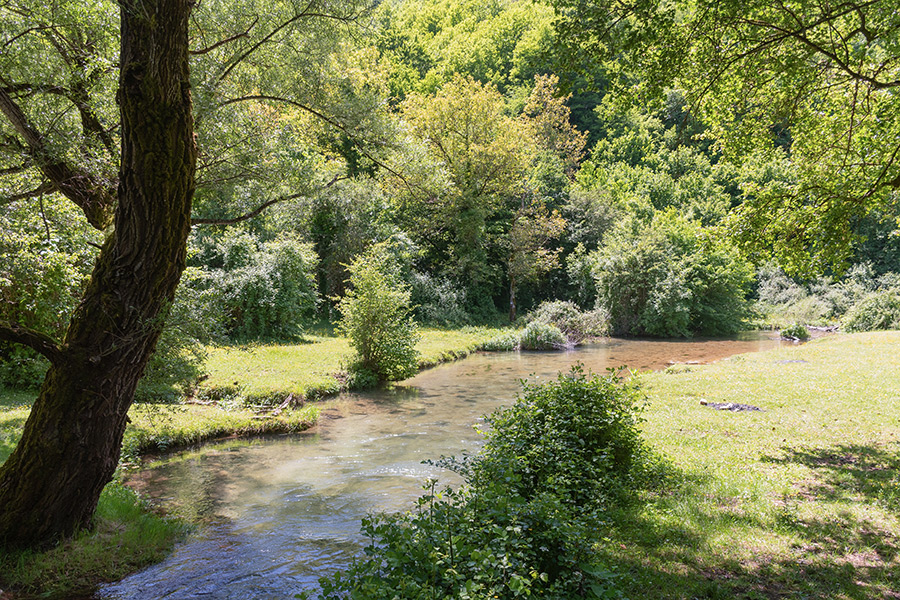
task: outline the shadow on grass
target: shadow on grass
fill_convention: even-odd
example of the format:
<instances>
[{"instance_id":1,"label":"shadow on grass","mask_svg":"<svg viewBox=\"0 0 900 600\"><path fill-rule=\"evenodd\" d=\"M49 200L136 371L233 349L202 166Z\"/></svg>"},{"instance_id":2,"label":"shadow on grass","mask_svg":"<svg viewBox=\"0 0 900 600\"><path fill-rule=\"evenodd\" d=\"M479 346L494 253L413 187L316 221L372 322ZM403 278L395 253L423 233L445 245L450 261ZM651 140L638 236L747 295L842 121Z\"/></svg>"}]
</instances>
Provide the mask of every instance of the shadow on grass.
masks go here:
<instances>
[{"instance_id":1,"label":"shadow on grass","mask_svg":"<svg viewBox=\"0 0 900 600\"><path fill-rule=\"evenodd\" d=\"M31 390L11 389L0 387L0 411L16 408L25 407L30 407L38 396L38 389Z\"/></svg>"},{"instance_id":2,"label":"shadow on grass","mask_svg":"<svg viewBox=\"0 0 900 600\"><path fill-rule=\"evenodd\" d=\"M814 480L802 482L802 492L824 501L841 502L866 501L882 507L900 516L900 447L896 443L894 449L881 445L839 445L822 449L800 449L786 448L782 457L762 457L761 462L773 464L801 464L812 470L816 476Z\"/></svg>"},{"instance_id":3,"label":"shadow on grass","mask_svg":"<svg viewBox=\"0 0 900 600\"><path fill-rule=\"evenodd\" d=\"M646 502L632 507L622 507L609 516L613 527L598 549L601 562L623 575L620 581L626 598L705 599L848 599L859 600L900 598L900 543L895 520L870 506L897 515L900 455L883 447L858 445L809 450L787 450L782 458L765 457L763 463L802 464L812 469L812 478L797 483L795 495L775 502L769 511L743 507L739 499L720 498L710 494L712 479L709 475L680 472L668 465L660 466L654 487L646 493ZM742 561L722 556L722 538L729 540L724 546L747 545L758 549ZM779 550L766 550L773 534L782 539Z\"/></svg>"}]
</instances>

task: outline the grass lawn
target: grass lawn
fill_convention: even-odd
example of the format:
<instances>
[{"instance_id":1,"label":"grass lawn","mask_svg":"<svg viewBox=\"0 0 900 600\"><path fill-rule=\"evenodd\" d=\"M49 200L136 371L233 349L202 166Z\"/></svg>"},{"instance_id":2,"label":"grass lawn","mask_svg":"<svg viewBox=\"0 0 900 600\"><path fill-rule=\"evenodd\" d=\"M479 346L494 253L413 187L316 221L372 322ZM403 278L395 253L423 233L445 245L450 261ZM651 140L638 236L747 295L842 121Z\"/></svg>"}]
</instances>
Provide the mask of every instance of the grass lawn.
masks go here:
<instances>
[{"instance_id":1,"label":"grass lawn","mask_svg":"<svg viewBox=\"0 0 900 600\"><path fill-rule=\"evenodd\" d=\"M900 351L900 333L894 332L831 336L803 345L734 357L710 366L680 366L643 377L649 400L644 431L649 444L668 459L668 478L639 509L620 511L600 550L605 563L616 566L627 597L679 599L708 598L781 598L864 599L900 598ZM751 404L762 411L732 412L702 406L700 401Z\"/></svg>"}]
</instances>

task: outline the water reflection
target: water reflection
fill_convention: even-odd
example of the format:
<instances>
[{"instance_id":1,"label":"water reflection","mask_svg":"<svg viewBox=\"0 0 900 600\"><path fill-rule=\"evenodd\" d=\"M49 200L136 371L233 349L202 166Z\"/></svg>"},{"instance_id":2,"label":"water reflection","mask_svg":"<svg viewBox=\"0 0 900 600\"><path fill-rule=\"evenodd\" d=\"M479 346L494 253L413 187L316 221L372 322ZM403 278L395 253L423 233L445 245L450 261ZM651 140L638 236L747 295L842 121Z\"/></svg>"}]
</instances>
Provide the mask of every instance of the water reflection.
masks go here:
<instances>
[{"instance_id":1,"label":"water reflection","mask_svg":"<svg viewBox=\"0 0 900 600\"><path fill-rule=\"evenodd\" d=\"M424 481L431 476L455 485L457 476L422 464L423 460L478 450L481 438L473 429L483 415L510 401L520 389L519 379L542 380L579 361L595 372L624 365L637 370L661 369L672 362L709 362L734 354L770 348L781 343L771 335L750 334L737 340L642 341L614 340L564 353L508 353L480 355L429 370L386 391L362 395L346 394L324 413L314 433L208 446L196 451L181 453L141 472L132 483L143 493L173 511L205 525L164 562L102 589L97 596L110 599L179 599L210 597L222 600L284 598L314 586L318 578L342 567L363 543L359 533L360 519L370 512L411 509Z\"/></svg>"}]
</instances>

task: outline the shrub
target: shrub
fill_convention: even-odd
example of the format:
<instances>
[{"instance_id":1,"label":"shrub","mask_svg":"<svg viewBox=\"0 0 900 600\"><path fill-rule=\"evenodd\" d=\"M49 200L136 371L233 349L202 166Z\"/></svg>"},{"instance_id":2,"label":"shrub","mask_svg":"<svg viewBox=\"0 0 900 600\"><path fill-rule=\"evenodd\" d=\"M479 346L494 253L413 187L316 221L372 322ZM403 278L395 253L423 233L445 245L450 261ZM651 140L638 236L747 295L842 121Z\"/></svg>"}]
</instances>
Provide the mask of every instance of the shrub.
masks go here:
<instances>
[{"instance_id":1,"label":"shrub","mask_svg":"<svg viewBox=\"0 0 900 600\"><path fill-rule=\"evenodd\" d=\"M551 325L559 329L565 336L569 344L576 345L592 337L607 335L609 331L609 317L605 310L598 309L582 312L574 302L558 301L545 301L527 316L528 322L536 322Z\"/></svg>"},{"instance_id":2,"label":"shrub","mask_svg":"<svg viewBox=\"0 0 900 600\"><path fill-rule=\"evenodd\" d=\"M632 502L642 479L647 452L638 432L639 394L632 383L620 383L615 376L587 375L578 367L541 387L528 385L512 407L501 409L488 418L491 426L481 455L471 460L443 460L438 463L455 469L468 480L463 491L436 491L433 481L413 513L375 516L363 522L363 531L373 540L365 555L343 572L321 580L323 598L393 599L432 598L495 598L538 597L550 600L621 597L616 588L616 574L598 564L591 546L605 535L604 512L614 503Z\"/></svg>"},{"instance_id":3,"label":"shrub","mask_svg":"<svg viewBox=\"0 0 900 600\"><path fill-rule=\"evenodd\" d=\"M465 308L466 294L465 290L454 286L447 278L435 278L426 273L413 272L411 278L411 301L414 306L415 313L420 322L440 326L459 326L467 324L470 320Z\"/></svg>"},{"instance_id":4,"label":"shrub","mask_svg":"<svg viewBox=\"0 0 900 600\"><path fill-rule=\"evenodd\" d=\"M303 324L314 315L318 300L315 278L317 258L310 244L300 242L296 237L284 234L272 241L260 243L248 233L229 232L218 245L222 268L212 270L210 281L221 303L227 334L238 339L293 339L301 333Z\"/></svg>"},{"instance_id":5,"label":"shrub","mask_svg":"<svg viewBox=\"0 0 900 600\"><path fill-rule=\"evenodd\" d=\"M342 316L339 325L340 330L348 337L357 355L349 371L358 373L355 380L371 382L373 376L376 381L390 381L403 379L417 373L417 354L415 347L418 336L417 329L411 316L410 291L401 281L390 260L390 255L382 245L378 244L352 262L348 267L350 274L348 291L337 305Z\"/></svg>"},{"instance_id":6,"label":"shrub","mask_svg":"<svg viewBox=\"0 0 900 600\"><path fill-rule=\"evenodd\" d=\"M893 329L900 329L900 292L891 289L872 293L852 307L846 314L842 324L847 331L867 331Z\"/></svg>"},{"instance_id":7,"label":"shrub","mask_svg":"<svg viewBox=\"0 0 900 600\"><path fill-rule=\"evenodd\" d=\"M801 341L809 339L809 333L806 327L798 323L796 323L788 327L782 329L780 334L782 338L787 339L799 340Z\"/></svg>"},{"instance_id":8,"label":"shrub","mask_svg":"<svg viewBox=\"0 0 900 600\"><path fill-rule=\"evenodd\" d=\"M520 332L516 331L511 331L509 332L487 341L481 345L480 349L487 351L514 351L519 349L520 337Z\"/></svg>"},{"instance_id":9,"label":"shrub","mask_svg":"<svg viewBox=\"0 0 900 600\"><path fill-rule=\"evenodd\" d=\"M526 350L549 350L562 348L568 346L568 341L565 335L556 326L539 322L530 322L519 336L519 348Z\"/></svg>"},{"instance_id":10,"label":"shrub","mask_svg":"<svg viewBox=\"0 0 900 600\"><path fill-rule=\"evenodd\" d=\"M749 264L727 240L715 237L698 223L688 220L671 210L657 213L650 225L637 224L630 230L624 226L596 256L595 271L598 292L597 305L609 312L613 331L617 333L671 337L686 337L694 334L709 335L730 334L740 330L745 324L749 313L749 304L746 297L752 274Z\"/></svg>"}]
</instances>

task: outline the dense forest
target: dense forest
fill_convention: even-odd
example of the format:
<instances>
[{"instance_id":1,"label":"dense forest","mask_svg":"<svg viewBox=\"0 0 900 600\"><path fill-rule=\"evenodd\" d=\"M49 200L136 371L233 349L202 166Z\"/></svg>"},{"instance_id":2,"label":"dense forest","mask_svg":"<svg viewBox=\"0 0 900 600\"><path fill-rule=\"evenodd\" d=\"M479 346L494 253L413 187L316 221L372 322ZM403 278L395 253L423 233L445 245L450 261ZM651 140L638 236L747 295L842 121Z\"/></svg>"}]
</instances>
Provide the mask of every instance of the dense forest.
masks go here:
<instances>
[{"instance_id":1,"label":"dense forest","mask_svg":"<svg viewBox=\"0 0 900 600\"><path fill-rule=\"evenodd\" d=\"M375 245L382 245L408 288L419 322L451 326L511 319L553 299L605 312L608 332L619 335L679 336L728 334L749 327L752 299L808 324L839 318L863 298L891 310L898 252L894 196L871 207L852 202L868 190L826 190L831 198L772 203L781 193L804 194L805 169L827 169L824 156L813 166L806 127L812 117L771 92L772 114L739 113L735 98L698 98L684 91L699 75L670 63L633 60L633 44L614 53L594 49L586 24L580 37L566 21L566 3L439 0L351 6L321 18L315 8L273 3L270 10L218 3L194 14L191 67L199 159L187 265L144 391L196 377L204 342L294 339L314 322L336 318L335 305L345 292L349 263ZM44 152L79 158L79 176L112 183L120 160L116 105L109 91L116 84L116 15L106 6L11 7L5 10L2 96L43 139ZM10 118L2 122L2 319L59 339L84 288L104 237L40 170L37 153ZM0 341L0 382L32 387L42 380L47 362L32 348ZM839 114L818 128L858 125L857 144L873 143L865 128L881 110L876 85L854 115ZM839 81L857 96L866 79ZM852 200L829 211L839 193ZM808 75L793 66L798 88ZM635 19L635 32L654 43ZM28 30L29 24L48 28L39 35Z\"/></svg>"},{"instance_id":2,"label":"dense forest","mask_svg":"<svg viewBox=\"0 0 900 600\"><path fill-rule=\"evenodd\" d=\"M813 4L684 3L491 0L390 0L379 3L209 0L195 7L180 0L42 4L25 0L0 3L0 370L0 385L43 389L32 435L70 410L79 415L104 414L108 425L84 421L78 435L96 426L104 472L83 486L94 498L111 475L131 399L163 398L182 392L201 376L206 345L301 339L306 330L338 323L353 337L353 303L367 282L392 290L418 323L451 327L508 321L521 325L536 311L587 315L592 334L667 337L728 335L753 326L842 323L848 329L892 328L900 324L898 208L897 13L889 3ZM24 492L1 480L0 500L21 504ZM7 463L7 474L24 468L24 450ZM411 374L399 367L374 376L376 381ZM402 335L412 335L403 310L395 316ZM72 530L86 519L78 513L57 530ZM100 459L88 454L70 459L84 464ZM1 530L18 519L11 511ZM85 368L97 379L84 383Z\"/></svg>"}]
</instances>

